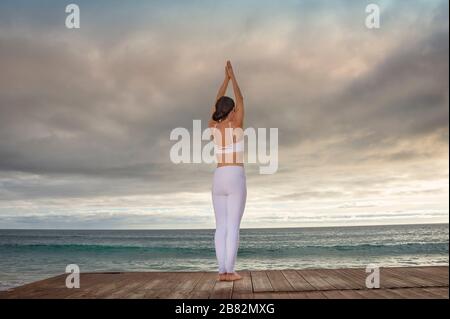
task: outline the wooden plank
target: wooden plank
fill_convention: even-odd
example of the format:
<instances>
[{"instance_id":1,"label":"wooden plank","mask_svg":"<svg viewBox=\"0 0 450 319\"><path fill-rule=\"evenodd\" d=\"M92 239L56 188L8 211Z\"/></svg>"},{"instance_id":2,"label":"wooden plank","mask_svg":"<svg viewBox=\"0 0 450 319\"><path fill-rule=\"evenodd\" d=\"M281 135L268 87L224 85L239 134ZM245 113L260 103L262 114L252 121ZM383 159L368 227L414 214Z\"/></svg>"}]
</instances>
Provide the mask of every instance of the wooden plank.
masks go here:
<instances>
[{"instance_id":1,"label":"wooden plank","mask_svg":"<svg viewBox=\"0 0 450 319\"><path fill-rule=\"evenodd\" d=\"M301 276L297 271L293 270L283 270L282 272L286 279L290 284L293 287L294 291L309 291L316 290L316 288L314 287Z\"/></svg>"},{"instance_id":2,"label":"wooden plank","mask_svg":"<svg viewBox=\"0 0 450 319\"><path fill-rule=\"evenodd\" d=\"M449 270L448 266L429 266L425 267L412 267L418 270L429 274L433 274L437 276L445 278L448 280L449 276Z\"/></svg>"},{"instance_id":3,"label":"wooden plank","mask_svg":"<svg viewBox=\"0 0 450 319\"><path fill-rule=\"evenodd\" d=\"M426 290L426 288L408 288L411 290L415 293L417 293L420 297L420 299L435 299L437 298L436 294L435 294L430 291Z\"/></svg>"},{"instance_id":4,"label":"wooden plank","mask_svg":"<svg viewBox=\"0 0 450 319\"><path fill-rule=\"evenodd\" d=\"M448 273L447 275L438 273L439 272L428 272L422 271L418 268L415 268L410 271L416 272L419 277L427 279L429 281L433 282L434 285L443 287L448 286L449 282Z\"/></svg>"},{"instance_id":5,"label":"wooden plank","mask_svg":"<svg viewBox=\"0 0 450 319\"><path fill-rule=\"evenodd\" d=\"M47 289L54 287L58 287L65 288L65 282L66 274L62 274L57 276L41 280L18 287L16 287L8 291L5 298L32 298L33 295L41 293Z\"/></svg>"},{"instance_id":6,"label":"wooden plank","mask_svg":"<svg viewBox=\"0 0 450 319\"><path fill-rule=\"evenodd\" d=\"M158 289L156 290L147 290L144 296L145 299L166 299L167 296L172 293L173 290L171 289Z\"/></svg>"},{"instance_id":7,"label":"wooden plank","mask_svg":"<svg viewBox=\"0 0 450 319\"><path fill-rule=\"evenodd\" d=\"M107 299L123 299L128 297L131 293L135 293L143 283L139 282L127 282L127 283L117 289L116 289L111 293L106 296Z\"/></svg>"},{"instance_id":8,"label":"wooden plank","mask_svg":"<svg viewBox=\"0 0 450 319\"><path fill-rule=\"evenodd\" d=\"M134 296L143 296L140 298L144 298L147 292L146 286L154 280L156 276L161 277L169 277L165 279L170 284L170 278L174 277L174 273L141 273L130 273L122 276L121 280L117 283L114 290L108 290L107 292L103 292L99 298L105 298L110 299L114 298L121 299L126 299L131 298Z\"/></svg>"},{"instance_id":9,"label":"wooden plank","mask_svg":"<svg viewBox=\"0 0 450 319\"><path fill-rule=\"evenodd\" d=\"M145 285L141 288L144 290L151 290L164 289L165 287L165 277L162 275L158 276L156 276L151 280L144 284Z\"/></svg>"},{"instance_id":10,"label":"wooden plank","mask_svg":"<svg viewBox=\"0 0 450 319\"><path fill-rule=\"evenodd\" d=\"M405 299L423 299L423 296L412 289L408 288L402 288L398 289L392 289L392 292L396 293L403 297Z\"/></svg>"},{"instance_id":11,"label":"wooden plank","mask_svg":"<svg viewBox=\"0 0 450 319\"><path fill-rule=\"evenodd\" d=\"M210 292L208 291L191 291L187 299L208 299L210 295Z\"/></svg>"},{"instance_id":12,"label":"wooden plank","mask_svg":"<svg viewBox=\"0 0 450 319\"><path fill-rule=\"evenodd\" d=\"M407 275L408 277L408 274L413 274L413 276L418 277L424 279L434 286L448 286L449 283L448 274L442 273L440 273L438 269L432 269L425 270L425 268L421 268L415 267L407 268L405 267L401 269L401 273Z\"/></svg>"},{"instance_id":13,"label":"wooden plank","mask_svg":"<svg viewBox=\"0 0 450 319\"><path fill-rule=\"evenodd\" d=\"M293 291L294 291L294 289L287 280L283 274L280 270L271 270L266 272L268 278L274 291L286 292Z\"/></svg>"},{"instance_id":14,"label":"wooden plank","mask_svg":"<svg viewBox=\"0 0 450 319\"><path fill-rule=\"evenodd\" d=\"M342 291L336 290L329 290L325 291L322 291L322 294L328 299L349 299L348 296L345 295L340 292Z\"/></svg>"},{"instance_id":15,"label":"wooden plank","mask_svg":"<svg viewBox=\"0 0 450 319\"><path fill-rule=\"evenodd\" d=\"M444 287L449 285L449 279L448 275L434 274L433 274L431 278L431 280L435 281L439 286L443 286ZM420 271L419 269L418 271Z\"/></svg>"},{"instance_id":16,"label":"wooden plank","mask_svg":"<svg viewBox=\"0 0 450 319\"><path fill-rule=\"evenodd\" d=\"M309 292L305 292L305 296L306 295L308 299L327 299L323 292L315 291L311 291Z\"/></svg>"},{"instance_id":17,"label":"wooden plank","mask_svg":"<svg viewBox=\"0 0 450 319\"><path fill-rule=\"evenodd\" d=\"M387 274L392 277L402 280L408 283L409 283L408 287L425 287L434 286L433 282L430 281L426 279L419 277L416 272L412 272L408 269L388 268L383 268L382 271L383 277Z\"/></svg>"},{"instance_id":18,"label":"wooden plank","mask_svg":"<svg viewBox=\"0 0 450 319\"><path fill-rule=\"evenodd\" d=\"M408 268L404 267L393 267L391 268L383 268L384 273L398 278L402 278L406 279L414 285L414 286L411 287L426 287L432 285L434 284L423 277L425 277L423 273L412 272L413 269L409 267Z\"/></svg>"},{"instance_id":19,"label":"wooden plank","mask_svg":"<svg viewBox=\"0 0 450 319\"><path fill-rule=\"evenodd\" d=\"M234 286L233 293L252 293L253 289L251 275L249 271L245 271L241 272L237 273L242 276L242 279L234 282Z\"/></svg>"},{"instance_id":20,"label":"wooden plank","mask_svg":"<svg viewBox=\"0 0 450 319\"><path fill-rule=\"evenodd\" d=\"M253 292L249 293L241 292L233 292L232 297L232 299L254 299L254 294Z\"/></svg>"},{"instance_id":21,"label":"wooden plank","mask_svg":"<svg viewBox=\"0 0 450 319\"><path fill-rule=\"evenodd\" d=\"M327 299L323 293L318 291L305 291L297 292L299 291L295 291L293 292L289 292L290 299Z\"/></svg>"},{"instance_id":22,"label":"wooden plank","mask_svg":"<svg viewBox=\"0 0 450 319\"><path fill-rule=\"evenodd\" d=\"M334 269L330 271L338 274L342 279L346 281L349 286L353 289L366 289L366 283L365 283L367 275L363 269L354 268L352 269Z\"/></svg>"},{"instance_id":23,"label":"wooden plank","mask_svg":"<svg viewBox=\"0 0 450 319\"><path fill-rule=\"evenodd\" d=\"M330 284L330 286L334 287L337 289L342 290L347 289L351 289L354 287L347 281L343 277L341 272L332 271L332 270L321 269L316 271L320 277Z\"/></svg>"},{"instance_id":24,"label":"wooden plank","mask_svg":"<svg viewBox=\"0 0 450 319\"><path fill-rule=\"evenodd\" d=\"M364 299L386 299L386 296L378 291L378 289L367 289L365 290L355 290L356 293L361 295Z\"/></svg>"},{"instance_id":25,"label":"wooden plank","mask_svg":"<svg viewBox=\"0 0 450 319\"><path fill-rule=\"evenodd\" d=\"M396 276L389 272L387 268L380 268L380 284L381 288L385 289L394 288L402 288L415 287L416 285L415 283L411 281L406 278L404 278Z\"/></svg>"},{"instance_id":26,"label":"wooden plank","mask_svg":"<svg viewBox=\"0 0 450 319\"><path fill-rule=\"evenodd\" d=\"M191 291L187 290L171 290L171 292L165 296L165 299L189 299L190 295L191 295Z\"/></svg>"},{"instance_id":27,"label":"wooden plank","mask_svg":"<svg viewBox=\"0 0 450 319\"><path fill-rule=\"evenodd\" d=\"M113 293L129 282L129 277L125 274L108 274L105 276L98 276L99 280L93 283L88 287L83 286L85 285L80 285L81 289L80 290L66 296L65 298L74 299L97 298L101 299L106 297Z\"/></svg>"},{"instance_id":28,"label":"wooden plank","mask_svg":"<svg viewBox=\"0 0 450 319\"><path fill-rule=\"evenodd\" d=\"M210 296L214 288L215 284L217 280L217 275L216 273L208 272L203 272L202 275L196 283L187 298L194 299L208 299Z\"/></svg>"},{"instance_id":29,"label":"wooden plank","mask_svg":"<svg viewBox=\"0 0 450 319\"><path fill-rule=\"evenodd\" d=\"M259 292L252 294L254 295L254 299L291 299L289 293L290 292L278 292L272 291L274 292Z\"/></svg>"},{"instance_id":30,"label":"wooden plank","mask_svg":"<svg viewBox=\"0 0 450 319\"><path fill-rule=\"evenodd\" d=\"M175 272L163 272L158 274L158 276L140 286L137 291L144 291L144 298L149 299L167 299L188 298L190 291L189 289L183 289L191 285L193 286L196 285L189 280L185 287L182 284L182 280L188 280L187 273ZM180 290L178 291L175 289L181 284ZM201 276L202 272L198 274Z\"/></svg>"},{"instance_id":31,"label":"wooden plank","mask_svg":"<svg viewBox=\"0 0 450 319\"><path fill-rule=\"evenodd\" d=\"M433 298L442 299L449 299L449 291L448 287L446 288L426 288L422 289L430 293L435 297Z\"/></svg>"},{"instance_id":32,"label":"wooden plank","mask_svg":"<svg viewBox=\"0 0 450 319\"><path fill-rule=\"evenodd\" d=\"M178 278L179 282L179 284L173 289L180 290L186 290L190 291L193 290L193 289L204 274L203 272L189 272L188 273L184 273Z\"/></svg>"},{"instance_id":33,"label":"wooden plank","mask_svg":"<svg viewBox=\"0 0 450 319\"><path fill-rule=\"evenodd\" d=\"M233 282L221 282L217 280L217 273L209 272L158 272L136 273L81 273L81 289L66 289L65 284L65 274L15 288L10 291L0 293L0 298L32 298L36 299L85 298L134 298L170 299L183 298L204 299L209 298L220 299L224 298L245 299L259 298L264 299L286 298L303 299L335 298L342 299L359 299L363 298L382 299L415 298L413 299L443 298L448 299L448 267L397 267L395 268L381 268L381 281L382 289L365 289L365 282L366 274L364 269L342 269L251 271L240 272L243 279Z\"/></svg>"},{"instance_id":34,"label":"wooden plank","mask_svg":"<svg viewBox=\"0 0 450 319\"><path fill-rule=\"evenodd\" d=\"M394 289L377 289L361 290L356 292L370 299L428 299L433 298L433 294L424 290L423 288L398 288Z\"/></svg>"},{"instance_id":35,"label":"wooden plank","mask_svg":"<svg viewBox=\"0 0 450 319\"><path fill-rule=\"evenodd\" d=\"M67 274L61 274L56 276L40 280L17 287L14 288L9 291L12 292L21 291L23 292L37 288L48 288L57 287L64 288L65 286L65 280L67 276Z\"/></svg>"},{"instance_id":36,"label":"wooden plank","mask_svg":"<svg viewBox=\"0 0 450 319\"><path fill-rule=\"evenodd\" d=\"M322 278L317 270L308 270L304 269L306 270L298 270L297 273L298 273L311 285L317 289L315 290L335 290L336 288L328 282Z\"/></svg>"},{"instance_id":37,"label":"wooden plank","mask_svg":"<svg viewBox=\"0 0 450 319\"><path fill-rule=\"evenodd\" d=\"M373 294L378 295L383 299L402 299L403 297L399 294L395 292L398 289L369 289Z\"/></svg>"},{"instance_id":38,"label":"wooden plank","mask_svg":"<svg viewBox=\"0 0 450 319\"><path fill-rule=\"evenodd\" d=\"M209 273L205 273L196 285L194 289L194 291L207 291L209 292L213 290L216 282L217 280L217 275L216 273L208 272Z\"/></svg>"},{"instance_id":39,"label":"wooden plank","mask_svg":"<svg viewBox=\"0 0 450 319\"><path fill-rule=\"evenodd\" d=\"M309 299L306 292L293 291L288 293L289 299Z\"/></svg>"},{"instance_id":40,"label":"wooden plank","mask_svg":"<svg viewBox=\"0 0 450 319\"><path fill-rule=\"evenodd\" d=\"M175 289L180 283L179 279L186 278L185 273L169 272L159 273L159 276L151 281L150 281L143 285L139 290L144 291L144 298L149 299L167 299L188 298L191 291L181 289L178 293Z\"/></svg>"},{"instance_id":41,"label":"wooden plank","mask_svg":"<svg viewBox=\"0 0 450 319\"><path fill-rule=\"evenodd\" d=\"M210 295L209 299L231 299L233 287L233 282L231 281L216 281L215 285Z\"/></svg>"},{"instance_id":42,"label":"wooden plank","mask_svg":"<svg viewBox=\"0 0 450 319\"><path fill-rule=\"evenodd\" d=\"M274 290L268 277L265 271L251 271L251 274L253 289L254 292L270 292L274 291Z\"/></svg>"},{"instance_id":43,"label":"wooden plank","mask_svg":"<svg viewBox=\"0 0 450 319\"><path fill-rule=\"evenodd\" d=\"M186 299L190 297L192 292L199 281L203 277L204 273L200 272L195 273L184 273L178 276L179 284L175 286L173 292L167 296L167 299Z\"/></svg>"},{"instance_id":44,"label":"wooden plank","mask_svg":"<svg viewBox=\"0 0 450 319\"><path fill-rule=\"evenodd\" d=\"M355 290L343 290L339 292L347 298L345 299L364 299L364 297Z\"/></svg>"},{"instance_id":45,"label":"wooden plank","mask_svg":"<svg viewBox=\"0 0 450 319\"><path fill-rule=\"evenodd\" d=\"M85 294L92 287L96 285L100 286L104 285L104 277L111 277L111 275L105 274L96 274L88 273L90 274L81 273L80 276L80 288L74 288L70 289L65 286L65 281L66 275L58 276L58 279L55 281L52 279L42 284L42 286L35 288L33 292L28 292L24 294L30 298L38 298L59 299L68 298L73 295L78 295Z\"/></svg>"}]
</instances>

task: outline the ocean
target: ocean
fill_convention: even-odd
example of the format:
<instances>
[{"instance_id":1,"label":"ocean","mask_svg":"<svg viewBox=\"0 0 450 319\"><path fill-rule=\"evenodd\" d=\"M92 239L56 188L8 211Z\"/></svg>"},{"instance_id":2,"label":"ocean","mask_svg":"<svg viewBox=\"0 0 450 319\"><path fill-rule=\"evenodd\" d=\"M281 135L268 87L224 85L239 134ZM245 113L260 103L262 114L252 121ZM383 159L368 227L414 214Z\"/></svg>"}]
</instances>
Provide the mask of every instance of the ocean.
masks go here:
<instances>
[{"instance_id":1,"label":"ocean","mask_svg":"<svg viewBox=\"0 0 450 319\"><path fill-rule=\"evenodd\" d=\"M214 230L0 230L0 291L19 285L63 273L68 264L77 264L82 272L99 271L216 271L214 243ZM253 229L241 229L240 246L236 270L252 269L323 268L362 267L372 264L383 266L449 265L449 224L444 224L427 225L376 226L354 227Z\"/></svg>"}]
</instances>

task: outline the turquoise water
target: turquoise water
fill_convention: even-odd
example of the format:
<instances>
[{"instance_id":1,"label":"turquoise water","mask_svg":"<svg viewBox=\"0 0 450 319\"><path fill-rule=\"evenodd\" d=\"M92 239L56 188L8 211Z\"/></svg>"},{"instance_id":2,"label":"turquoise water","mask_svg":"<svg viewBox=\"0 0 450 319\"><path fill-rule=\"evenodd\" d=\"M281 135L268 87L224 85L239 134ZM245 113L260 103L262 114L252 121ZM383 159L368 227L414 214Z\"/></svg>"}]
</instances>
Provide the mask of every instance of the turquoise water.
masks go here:
<instances>
[{"instance_id":1,"label":"turquoise water","mask_svg":"<svg viewBox=\"0 0 450 319\"><path fill-rule=\"evenodd\" d=\"M67 264L77 264L82 271L183 271L216 270L216 264L214 248L214 230L6 230L0 230L0 289L4 289L58 274L63 273ZM418 225L316 228L252 229L242 229L237 266L237 270L250 269L321 268L364 267L370 263L382 266L448 265L449 255L449 224L439 225Z\"/></svg>"}]
</instances>

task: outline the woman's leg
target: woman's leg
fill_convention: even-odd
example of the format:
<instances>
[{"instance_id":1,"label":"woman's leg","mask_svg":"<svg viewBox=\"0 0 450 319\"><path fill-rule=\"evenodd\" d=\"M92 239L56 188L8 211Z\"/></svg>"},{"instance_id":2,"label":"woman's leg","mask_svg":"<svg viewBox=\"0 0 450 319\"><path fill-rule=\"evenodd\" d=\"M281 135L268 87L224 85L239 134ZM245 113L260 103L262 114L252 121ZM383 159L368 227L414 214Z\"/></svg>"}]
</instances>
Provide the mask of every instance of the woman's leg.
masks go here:
<instances>
[{"instance_id":1,"label":"woman's leg","mask_svg":"<svg viewBox=\"0 0 450 319\"><path fill-rule=\"evenodd\" d=\"M226 273L226 245L227 223L227 196L221 195L212 195L216 223L215 240L215 245L216 255L219 267L219 273Z\"/></svg>"},{"instance_id":2,"label":"woman's leg","mask_svg":"<svg viewBox=\"0 0 450 319\"><path fill-rule=\"evenodd\" d=\"M227 207L227 215L226 252L226 273L234 273L235 262L239 245L239 237L240 225L242 217L244 212L246 200L246 193L245 176L239 181L239 185L235 185L235 191L228 196Z\"/></svg>"}]
</instances>

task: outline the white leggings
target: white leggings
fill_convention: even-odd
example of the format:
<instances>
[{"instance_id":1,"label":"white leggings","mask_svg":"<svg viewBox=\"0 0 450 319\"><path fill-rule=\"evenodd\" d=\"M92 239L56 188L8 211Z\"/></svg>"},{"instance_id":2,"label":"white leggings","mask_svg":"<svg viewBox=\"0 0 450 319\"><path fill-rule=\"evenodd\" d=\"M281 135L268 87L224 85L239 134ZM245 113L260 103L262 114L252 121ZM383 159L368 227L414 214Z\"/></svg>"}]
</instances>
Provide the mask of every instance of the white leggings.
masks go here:
<instances>
[{"instance_id":1,"label":"white leggings","mask_svg":"<svg viewBox=\"0 0 450 319\"><path fill-rule=\"evenodd\" d=\"M219 273L233 273L239 245L239 230L241 221L245 207L247 193L245 172L243 166L224 166L215 169L212 190L212 196L216 222L215 241L216 256L218 261L219 269Z\"/></svg>"}]
</instances>

